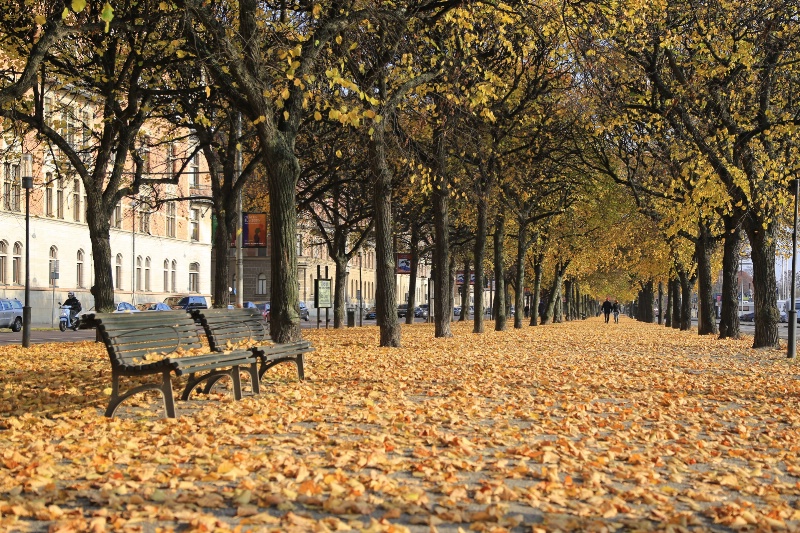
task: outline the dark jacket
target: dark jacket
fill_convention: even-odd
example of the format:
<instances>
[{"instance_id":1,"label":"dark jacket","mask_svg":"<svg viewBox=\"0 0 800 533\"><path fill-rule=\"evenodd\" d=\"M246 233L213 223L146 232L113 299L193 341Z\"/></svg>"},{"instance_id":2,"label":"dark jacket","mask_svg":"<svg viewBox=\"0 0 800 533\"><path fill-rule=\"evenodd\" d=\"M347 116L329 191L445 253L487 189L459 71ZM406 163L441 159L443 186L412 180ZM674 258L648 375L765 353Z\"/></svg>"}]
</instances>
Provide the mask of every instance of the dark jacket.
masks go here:
<instances>
[{"instance_id":1,"label":"dark jacket","mask_svg":"<svg viewBox=\"0 0 800 533\"><path fill-rule=\"evenodd\" d=\"M606 299L601 306L602 311L607 314L611 312L612 308L613 307L611 302L607 300Z\"/></svg>"},{"instance_id":2,"label":"dark jacket","mask_svg":"<svg viewBox=\"0 0 800 533\"><path fill-rule=\"evenodd\" d=\"M79 301L76 297L72 297L67 299L64 303L64 305L70 306L73 315L81 311L82 309L81 305Z\"/></svg>"}]
</instances>

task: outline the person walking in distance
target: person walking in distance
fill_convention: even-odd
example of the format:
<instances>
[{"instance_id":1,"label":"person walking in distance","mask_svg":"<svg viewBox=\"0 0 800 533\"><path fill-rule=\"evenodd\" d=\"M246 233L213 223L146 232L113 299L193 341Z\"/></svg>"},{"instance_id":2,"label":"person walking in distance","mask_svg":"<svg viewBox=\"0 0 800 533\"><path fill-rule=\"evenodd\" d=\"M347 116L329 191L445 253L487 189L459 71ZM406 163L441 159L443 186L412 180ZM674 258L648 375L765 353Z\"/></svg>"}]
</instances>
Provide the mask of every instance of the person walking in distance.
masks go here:
<instances>
[{"instance_id":1,"label":"person walking in distance","mask_svg":"<svg viewBox=\"0 0 800 533\"><path fill-rule=\"evenodd\" d=\"M613 302L612 310L615 323L619 323L619 315L621 310L621 306L616 298L614 304Z\"/></svg>"},{"instance_id":2,"label":"person walking in distance","mask_svg":"<svg viewBox=\"0 0 800 533\"><path fill-rule=\"evenodd\" d=\"M609 323L609 320L610 316L613 306L608 297L606 299L601 306L601 310L603 311L605 320L605 323Z\"/></svg>"}]
</instances>

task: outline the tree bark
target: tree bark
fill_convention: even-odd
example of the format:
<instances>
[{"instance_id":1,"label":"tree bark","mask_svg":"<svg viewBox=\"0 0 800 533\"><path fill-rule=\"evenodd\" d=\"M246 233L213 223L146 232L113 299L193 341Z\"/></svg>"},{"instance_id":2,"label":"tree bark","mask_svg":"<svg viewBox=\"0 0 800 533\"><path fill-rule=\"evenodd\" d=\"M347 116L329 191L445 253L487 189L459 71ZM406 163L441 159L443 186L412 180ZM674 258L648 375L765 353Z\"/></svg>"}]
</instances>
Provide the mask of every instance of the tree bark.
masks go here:
<instances>
[{"instance_id":1,"label":"tree bark","mask_svg":"<svg viewBox=\"0 0 800 533\"><path fill-rule=\"evenodd\" d=\"M505 217L502 213L497 215L495 222L494 245L495 291L495 300L493 304L495 323L495 331L505 331L507 325L505 285L504 243L505 237Z\"/></svg>"},{"instance_id":2,"label":"tree bark","mask_svg":"<svg viewBox=\"0 0 800 533\"><path fill-rule=\"evenodd\" d=\"M664 317L663 308L664 310L663 303L663 299L664 293L663 282L659 280L658 287L658 324L661 325L663 324Z\"/></svg>"},{"instance_id":3,"label":"tree bark","mask_svg":"<svg viewBox=\"0 0 800 533\"><path fill-rule=\"evenodd\" d=\"M725 233L723 241L722 287L721 306L721 312L719 328L719 338L740 338L740 328L738 310L737 275L739 268L739 251L741 243L741 231L734 225L732 220L725 218Z\"/></svg>"},{"instance_id":4,"label":"tree bark","mask_svg":"<svg viewBox=\"0 0 800 533\"><path fill-rule=\"evenodd\" d=\"M691 328L691 290L694 283L694 277L690 277L688 273L684 270L678 271L681 294L680 323L680 331L689 331Z\"/></svg>"},{"instance_id":5,"label":"tree bark","mask_svg":"<svg viewBox=\"0 0 800 533\"><path fill-rule=\"evenodd\" d=\"M230 303L230 293L229 289L230 271L229 250L230 252L230 232L226 217L218 212L216 232L214 236L215 259L214 270L214 290L213 295L214 307L219 308L226 308Z\"/></svg>"},{"instance_id":6,"label":"tree bark","mask_svg":"<svg viewBox=\"0 0 800 533\"><path fill-rule=\"evenodd\" d=\"M672 304L673 304L671 321L673 329L680 329L681 325L681 292L680 281L677 279L672 279Z\"/></svg>"},{"instance_id":7,"label":"tree bark","mask_svg":"<svg viewBox=\"0 0 800 533\"><path fill-rule=\"evenodd\" d=\"M345 327L346 298L348 276L347 269L347 260L342 254L338 253L331 257L335 264L334 275L335 284L334 291L334 311L333 313L334 329L339 329Z\"/></svg>"},{"instance_id":8,"label":"tree bark","mask_svg":"<svg viewBox=\"0 0 800 533\"><path fill-rule=\"evenodd\" d=\"M695 245L696 247L695 254L698 270L698 335L718 334L713 293L713 286L711 270L711 257L716 247L716 243L707 224L700 222L699 227L699 234Z\"/></svg>"},{"instance_id":9,"label":"tree bark","mask_svg":"<svg viewBox=\"0 0 800 533\"><path fill-rule=\"evenodd\" d=\"M397 316L396 279L396 272L392 234L392 224L391 203L392 193L391 180L392 176L387 164L385 155L384 132L383 128L376 128L369 143L371 170L373 174L376 254L376 315L380 328L380 347L399 347L401 343L401 327Z\"/></svg>"},{"instance_id":10,"label":"tree bark","mask_svg":"<svg viewBox=\"0 0 800 533\"><path fill-rule=\"evenodd\" d=\"M477 217L474 250L475 286L474 304L475 310L473 318L473 333L484 333L484 308L485 310L484 295L485 277L484 264L486 252L487 228L487 211L488 207L484 198L479 196L477 203Z\"/></svg>"},{"instance_id":11,"label":"tree bark","mask_svg":"<svg viewBox=\"0 0 800 533\"><path fill-rule=\"evenodd\" d=\"M411 259L411 264L409 286L409 292L407 302L406 324L413 324L414 318L414 311L416 307L416 291L417 277L419 265L419 228L416 224L412 224L411 231L411 243L410 247Z\"/></svg>"},{"instance_id":12,"label":"tree bark","mask_svg":"<svg viewBox=\"0 0 800 533\"><path fill-rule=\"evenodd\" d=\"M775 265L776 249L776 233L774 223L768 224L765 230L762 225L762 218L753 218L745 219L744 226L751 245L751 256L753 267L753 281L755 312L755 328L753 348L779 348L778 330L779 316L777 305Z\"/></svg>"},{"instance_id":13,"label":"tree bark","mask_svg":"<svg viewBox=\"0 0 800 533\"><path fill-rule=\"evenodd\" d=\"M663 311L664 320L664 324L666 328L672 328L672 313L673 283L673 279L668 279L667 283L666 292L667 297L666 301L666 305Z\"/></svg>"},{"instance_id":14,"label":"tree bark","mask_svg":"<svg viewBox=\"0 0 800 533\"><path fill-rule=\"evenodd\" d=\"M565 279L563 283L563 290L565 302L564 303L565 310L564 315L565 319L568 321L572 320L572 289L573 291L572 281L569 279Z\"/></svg>"},{"instance_id":15,"label":"tree bark","mask_svg":"<svg viewBox=\"0 0 800 533\"><path fill-rule=\"evenodd\" d=\"M517 250L515 278L516 287L515 302L514 329L521 329L523 325L525 270L525 256L527 252L528 232L527 224L520 220L519 223L519 233L517 241Z\"/></svg>"},{"instance_id":16,"label":"tree bark","mask_svg":"<svg viewBox=\"0 0 800 533\"><path fill-rule=\"evenodd\" d=\"M435 311L434 315L435 333L435 338L447 338L452 337L450 321L452 313L452 288L450 282L449 268L450 258L449 227L449 181L445 172L445 133L443 127L438 127L435 132L434 137L435 148L441 171L434 176L433 189L434 241L434 301Z\"/></svg>"},{"instance_id":17,"label":"tree bark","mask_svg":"<svg viewBox=\"0 0 800 533\"><path fill-rule=\"evenodd\" d=\"M542 262L543 258L541 254L535 254L534 272L533 299L531 309L530 326L537 326L540 320L539 313L539 307L541 299L542 269Z\"/></svg>"},{"instance_id":18,"label":"tree bark","mask_svg":"<svg viewBox=\"0 0 800 533\"><path fill-rule=\"evenodd\" d=\"M470 271L470 259L467 257L464 262L463 282L461 286L461 311L459 319L459 322L465 322L468 316L469 302L469 293L471 272Z\"/></svg>"},{"instance_id":19,"label":"tree bark","mask_svg":"<svg viewBox=\"0 0 800 533\"><path fill-rule=\"evenodd\" d=\"M90 210L87 217L87 222L90 228L92 247L94 274L94 283L90 290L95 300L95 310L100 313L114 311L114 296L111 257L110 234L109 224L100 222L97 215Z\"/></svg>"}]
</instances>

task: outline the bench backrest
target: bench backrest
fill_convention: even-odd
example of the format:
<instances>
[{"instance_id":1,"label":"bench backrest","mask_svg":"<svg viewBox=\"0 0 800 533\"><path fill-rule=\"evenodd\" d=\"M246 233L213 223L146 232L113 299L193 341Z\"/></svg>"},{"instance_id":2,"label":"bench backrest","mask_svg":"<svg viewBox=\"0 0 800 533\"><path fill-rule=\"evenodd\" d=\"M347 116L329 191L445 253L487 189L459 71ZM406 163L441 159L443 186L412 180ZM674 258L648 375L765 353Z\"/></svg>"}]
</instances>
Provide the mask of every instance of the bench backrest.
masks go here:
<instances>
[{"instance_id":1,"label":"bench backrest","mask_svg":"<svg viewBox=\"0 0 800 533\"><path fill-rule=\"evenodd\" d=\"M211 350L226 350L229 344L235 345L241 342L252 341L259 343L270 341L267 325L259 309L251 309L242 308L238 309L215 309L193 310L192 314L204 328Z\"/></svg>"},{"instance_id":2,"label":"bench backrest","mask_svg":"<svg viewBox=\"0 0 800 533\"><path fill-rule=\"evenodd\" d=\"M96 326L102 337L113 365L141 365L149 362L142 359L147 353L170 354L179 349L186 350L203 347L197 332L197 327L191 316L184 311L148 311L135 313L99 313L87 316L84 320Z\"/></svg>"}]
</instances>

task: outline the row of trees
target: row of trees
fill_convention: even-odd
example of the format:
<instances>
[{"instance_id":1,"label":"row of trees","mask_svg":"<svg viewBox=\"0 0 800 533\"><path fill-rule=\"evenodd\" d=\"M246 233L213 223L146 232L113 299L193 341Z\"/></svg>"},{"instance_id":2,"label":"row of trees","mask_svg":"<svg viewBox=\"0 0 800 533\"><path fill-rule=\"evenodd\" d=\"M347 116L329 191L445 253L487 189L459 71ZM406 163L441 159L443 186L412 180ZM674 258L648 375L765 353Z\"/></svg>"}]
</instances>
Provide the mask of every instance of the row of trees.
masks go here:
<instances>
[{"instance_id":1,"label":"row of trees","mask_svg":"<svg viewBox=\"0 0 800 533\"><path fill-rule=\"evenodd\" d=\"M695 4L686 0L560 3L497 2L457 0L274 2L176 0L114 4L112 19L104 1L39 4L33 11L4 6L0 28L9 58L0 89L0 111L9 130L34 132L42 143L58 147L65 160L61 171L81 176L87 193L87 222L92 235L97 309L113 305L108 219L120 198L176 181L188 158L173 172L155 176L143 173L142 147L155 150L189 131L209 163L214 210L218 223L215 245L226 249L235 220L236 197L244 189L268 192L272 246L272 336L279 342L299 337L296 240L298 213L312 222L343 278L347 264L368 240L376 249L376 297L381 346L400 346L401 329L397 316L393 251L403 248L412 252L412 281L421 257L432 257L437 336L449 336L454 272L459 265L482 287L489 268L501 289L495 292L495 329L506 328L512 294L516 310L513 327L522 327L525 289L529 287L536 310L541 293L548 294L544 322L583 315L577 304L588 295L631 299L641 290L641 308L652 308L653 285L670 279L685 303L696 280L699 285L700 334L717 333L713 312L711 273L720 263L723 271L722 336L738 336L735 276L743 233L751 245L756 289L756 346L777 345L774 255L789 199L786 187L797 167L797 11L792 2L761 0L743 7L733 3ZM46 120L45 95L49 90L81 94L100 110L89 140L77 147ZM216 264L215 304L227 304L227 260ZM337 283L335 324L343 322L344 283ZM143 138L142 127L146 122L158 124L158 135ZM484 315L477 312L472 330L484 331ZM475 309L487 307L482 291L475 291ZM411 286L408 307L416 304Z\"/></svg>"}]
</instances>

